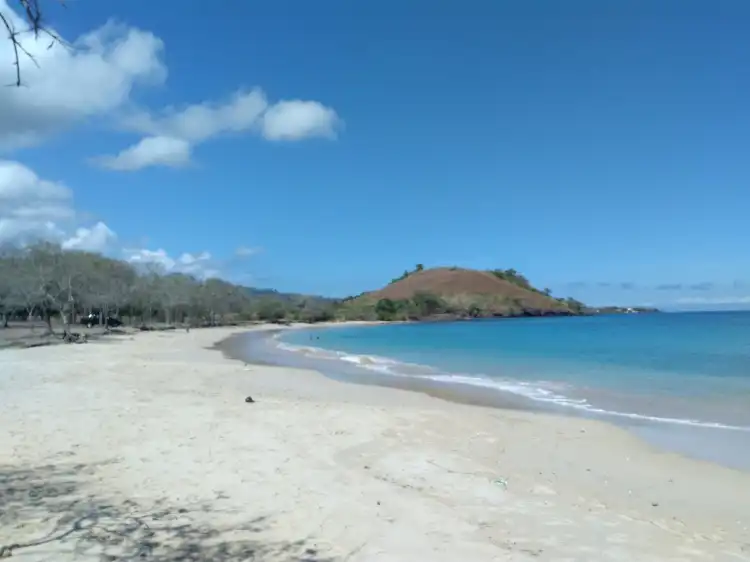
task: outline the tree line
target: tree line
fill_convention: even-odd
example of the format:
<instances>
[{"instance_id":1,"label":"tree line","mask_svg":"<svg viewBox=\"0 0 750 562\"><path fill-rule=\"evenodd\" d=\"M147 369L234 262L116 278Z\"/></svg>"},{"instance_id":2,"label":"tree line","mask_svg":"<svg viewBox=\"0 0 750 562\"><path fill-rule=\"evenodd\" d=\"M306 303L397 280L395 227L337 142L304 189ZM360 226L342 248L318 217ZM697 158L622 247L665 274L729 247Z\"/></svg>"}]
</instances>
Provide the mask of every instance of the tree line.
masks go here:
<instances>
[{"instance_id":1,"label":"tree line","mask_svg":"<svg viewBox=\"0 0 750 562\"><path fill-rule=\"evenodd\" d=\"M62 324L64 333L82 317L93 313L102 319L113 316L135 326L147 326L155 323L200 325L216 325L239 321L292 321L313 322L333 319L333 302L326 299L269 292L259 295L253 294L253 290L218 278L201 279L184 273L167 272L155 266L138 267L130 263L90 252L63 250L59 245L42 243L24 248L6 248L0 252L0 313L3 327L7 327L10 320L43 319L49 331L54 331L54 325Z\"/></svg>"},{"instance_id":2,"label":"tree line","mask_svg":"<svg viewBox=\"0 0 750 562\"><path fill-rule=\"evenodd\" d=\"M139 266L91 252L66 250L55 244L41 243L23 248L0 249L0 326L8 327L10 321L43 320L49 332L61 325L64 335L84 317L91 315L104 325L110 316L130 325L143 328L156 324L198 326L211 326L249 321L292 322L315 322L339 320L417 320L438 317L473 318L482 317L540 315L551 313L588 313L586 306L573 299L556 299L564 308L557 310L532 310L521 300L500 296L462 294L440 296L420 291L411 298L398 300L372 298L365 294L340 300L256 290L216 278L203 279L184 273L169 272L154 266ZM497 270L503 277L525 287L531 284L514 270ZM419 263L413 272L424 270Z\"/></svg>"}]
</instances>

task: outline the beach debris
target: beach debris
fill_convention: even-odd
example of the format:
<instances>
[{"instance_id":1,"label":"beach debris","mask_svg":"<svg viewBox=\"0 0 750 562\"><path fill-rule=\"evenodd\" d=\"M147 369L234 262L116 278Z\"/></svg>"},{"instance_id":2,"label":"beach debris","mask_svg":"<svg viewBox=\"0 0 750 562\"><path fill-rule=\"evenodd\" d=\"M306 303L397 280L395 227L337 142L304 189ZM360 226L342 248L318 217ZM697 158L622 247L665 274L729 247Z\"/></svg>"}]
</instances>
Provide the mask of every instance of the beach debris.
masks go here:
<instances>
[{"instance_id":1,"label":"beach debris","mask_svg":"<svg viewBox=\"0 0 750 562\"><path fill-rule=\"evenodd\" d=\"M255 402L253 398L251 396L247 396L245 399L245 402L248 403L253 403Z\"/></svg>"},{"instance_id":2,"label":"beach debris","mask_svg":"<svg viewBox=\"0 0 750 562\"><path fill-rule=\"evenodd\" d=\"M66 332L62 337L63 341L67 343L88 343L88 338L87 334L82 334L74 332Z\"/></svg>"},{"instance_id":3,"label":"beach debris","mask_svg":"<svg viewBox=\"0 0 750 562\"><path fill-rule=\"evenodd\" d=\"M506 479L501 478L493 480L493 483L497 485L502 487L507 490L508 483Z\"/></svg>"}]
</instances>

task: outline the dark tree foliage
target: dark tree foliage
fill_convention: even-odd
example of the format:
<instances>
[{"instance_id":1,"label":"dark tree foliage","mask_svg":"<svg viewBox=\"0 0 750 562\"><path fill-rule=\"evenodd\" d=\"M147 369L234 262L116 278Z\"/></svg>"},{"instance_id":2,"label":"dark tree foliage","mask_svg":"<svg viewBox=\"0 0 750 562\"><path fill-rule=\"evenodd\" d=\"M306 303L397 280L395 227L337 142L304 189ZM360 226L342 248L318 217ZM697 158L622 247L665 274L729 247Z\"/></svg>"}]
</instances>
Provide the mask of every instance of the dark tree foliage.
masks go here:
<instances>
[{"instance_id":1,"label":"dark tree foliage","mask_svg":"<svg viewBox=\"0 0 750 562\"><path fill-rule=\"evenodd\" d=\"M201 279L182 273L164 272L154 268L139 269L128 263L90 252L66 251L53 244L41 243L24 249L7 248L0 255L0 311L3 326L7 326L9 319L20 320L37 317L45 320L51 331L54 318L66 326L78 322L81 316L94 313L104 317L114 316L134 325L147 325L157 322L169 324L212 325L248 320L317 322L333 319L336 301L316 297L255 290L217 278Z\"/></svg>"}]
</instances>

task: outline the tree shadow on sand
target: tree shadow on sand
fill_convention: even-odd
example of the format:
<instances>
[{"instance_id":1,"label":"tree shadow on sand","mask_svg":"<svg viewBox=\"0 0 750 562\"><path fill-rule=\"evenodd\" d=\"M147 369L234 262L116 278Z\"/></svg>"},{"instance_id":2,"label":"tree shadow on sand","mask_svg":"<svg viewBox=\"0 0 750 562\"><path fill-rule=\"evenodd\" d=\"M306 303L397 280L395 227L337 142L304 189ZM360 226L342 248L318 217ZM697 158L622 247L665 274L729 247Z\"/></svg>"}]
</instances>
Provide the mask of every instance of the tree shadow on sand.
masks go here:
<instances>
[{"instance_id":1,"label":"tree shadow on sand","mask_svg":"<svg viewBox=\"0 0 750 562\"><path fill-rule=\"evenodd\" d=\"M273 517L267 516L242 521L242 513L218 509L221 497L213 502L197 502L182 506L168 500L145 505L135 500L92 494L87 491L97 465L59 464L38 467L0 466L0 557L12 557L21 560L54 560L58 562L69 560L169 562L227 562L231 561L334 562L335 558L319 553L314 540L309 538L288 542L266 540L262 536L273 525Z\"/></svg>"}]
</instances>

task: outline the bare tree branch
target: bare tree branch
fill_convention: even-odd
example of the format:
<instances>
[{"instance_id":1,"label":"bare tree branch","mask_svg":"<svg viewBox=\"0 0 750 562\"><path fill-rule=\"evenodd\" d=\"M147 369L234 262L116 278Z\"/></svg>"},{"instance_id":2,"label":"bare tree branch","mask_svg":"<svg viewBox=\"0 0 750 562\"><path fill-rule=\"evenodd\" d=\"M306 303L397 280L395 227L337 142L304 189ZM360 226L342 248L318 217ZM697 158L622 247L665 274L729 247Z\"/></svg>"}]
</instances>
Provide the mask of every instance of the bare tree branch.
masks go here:
<instances>
[{"instance_id":1,"label":"bare tree branch","mask_svg":"<svg viewBox=\"0 0 750 562\"><path fill-rule=\"evenodd\" d=\"M51 40L47 48L51 48L57 43L68 46L62 38L46 26L43 17L43 13L38 0L18 0L25 20L28 25L28 29L17 30L13 22L12 15L0 13L0 20L8 35L8 39L11 43L14 53L14 61L16 80L11 86L20 87L22 83L21 76L21 54L26 55L38 68L39 66L35 58L23 45L20 37L25 33L33 33L34 39L38 40L40 34L48 36ZM64 6L64 0L58 0Z\"/></svg>"}]
</instances>

